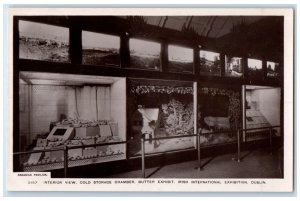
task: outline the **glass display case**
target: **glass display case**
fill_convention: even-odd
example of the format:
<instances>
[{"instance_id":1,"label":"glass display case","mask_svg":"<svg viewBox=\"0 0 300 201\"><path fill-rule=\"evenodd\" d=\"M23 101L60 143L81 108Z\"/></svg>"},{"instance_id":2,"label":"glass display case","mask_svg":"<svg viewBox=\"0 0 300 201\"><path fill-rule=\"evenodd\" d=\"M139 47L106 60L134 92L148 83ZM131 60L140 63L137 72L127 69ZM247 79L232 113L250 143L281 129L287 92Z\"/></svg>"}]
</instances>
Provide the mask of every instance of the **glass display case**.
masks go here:
<instances>
[{"instance_id":1,"label":"glass display case","mask_svg":"<svg viewBox=\"0 0 300 201\"><path fill-rule=\"evenodd\" d=\"M261 128L273 126L280 126L280 102L281 92L280 88L262 86L244 85L245 91L245 129L252 129L259 128L251 131L247 131L247 133L244 133L244 140L248 141L267 138L269 137L269 129L258 129ZM274 128L275 135L280 136L280 128Z\"/></svg>"},{"instance_id":2,"label":"glass display case","mask_svg":"<svg viewBox=\"0 0 300 201\"><path fill-rule=\"evenodd\" d=\"M203 146L217 145L235 142L237 140L235 132L227 132L230 131L234 131L241 127L241 101L240 90L236 89L231 89L204 87L200 87L198 91L199 103L198 113L199 129L202 134L200 141Z\"/></svg>"},{"instance_id":3,"label":"glass display case","mask_svg":"<svg viewBox=\"0 0 300 201\"><path fill-rule=\"evenodd\" d=\"M20 77L19 94L20 98L19 123L20 131L21 151L44 150L50 150L46 152L34 153L24 156L20 161L24 171L42 171L63 168L64 162L64 150L67 145L68 149L68 155L69 167L125 159L126 157L126 143L121 143L126 141L126 83L125 78L96 76L26 72L21 72ZM114 142L119 142L121 144L100 145ZM86 147L88 145L96 145Z\"/></svg>"},{"instance_id":4,"label":"glass display case","mask_svg":"<svg viewBox=\"0 0 300 201\"><path fill-rule=\"evenodd\" d=\"M55 62L63 62L65 63L70 62L69 53L69 28L34 22L19 20L19 58L23 59L40 60Z\"/></svg>"},{"instance_id":5,"label":"glass display case","mask_svg":"<svg viewBox=\"0 0 300 201\"><path fill-rule=\"evenodd\" d=\"M128 98L128 113L129 134L132 140L132 141L129 145L129 152L130 156L141 155L141 136L144 134L148 140L145 144L145 153L153 153L192 148L195 146L195 141L193 137L180 138L160 140L155 140L156 137L181 136L192 134L194 130L193 93L193 83L186 83L157 80L130 80L130 88Z\"/></svg>"}]
</instances>

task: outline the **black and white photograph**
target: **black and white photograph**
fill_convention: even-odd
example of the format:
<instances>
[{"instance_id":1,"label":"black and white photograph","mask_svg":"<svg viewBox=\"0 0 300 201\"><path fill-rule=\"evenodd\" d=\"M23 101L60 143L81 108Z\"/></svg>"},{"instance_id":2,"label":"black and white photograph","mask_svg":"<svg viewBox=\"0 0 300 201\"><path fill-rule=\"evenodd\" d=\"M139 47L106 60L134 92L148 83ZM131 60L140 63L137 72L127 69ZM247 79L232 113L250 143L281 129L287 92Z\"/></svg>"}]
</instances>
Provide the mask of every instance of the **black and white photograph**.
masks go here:
<instances>
[{"instance_id":1,"label":"black and white photograph","mask_svg":"<svg viewBox=\"0 0 300 201\"><path fill-rule=\"evenodd\" d=\"M115 184L115 179L126 184L143 185L148 182L176 183L180 189L189 191L188 187L181 187L186 181L188 186L195 183L222 185L226 186L240 183L249 185L255 189L269 190L273 182L289 181L292 169L287 144L293 137L293 131L285 132L290 125L283 124L292 116L287 111L284 83L286 68L292 69L292 64L285 65L285 34L286 13L272 11L259 15L253 11L245 15L240 9L232 14L225 14L214 12L210 15L201 11L182 14L158 12L137 14L128 12L123 14L100 13L95 9L90 13L72 15L52 12L48 15L28 12L12 15L13 73L13 110L11 160L12 173L16 176L35 174L39 175L48 174L47 180L64 181L69 178L80 184L78 179L89 179L85 181L110 181ZM247 187L229 186L237 191ZM134 190L134 186L127 186L126 191ZM149 187L141 186L144 190Z\"/></svg>"},{"instance_id":2,"label":"black and white photograph","mask_svg":"<svg viewBox=\"0 0 300 201\"><path fill-rule=\"evenodd\" d=\"M115 67L119 67L120 65L120 37L111 35L104 34L85 31L82 31L82 64L95 65L102 65Z\"/></svg>"},{"instance_id":3,"label":"black and white photograph","mask_svg":"<svg viewBox=\"0 0 300 201\"><path fill-rule=\"evenodd\" d=\"M202 50L204 51L200 51L200 74L209 76L210 75L216 76L220 76L221 74L220 54L215 52L208 51Z\"/></svg>"},{"instance_id":4,"label":"black and white photograph","mask_svg":"<svg viewBox=\"0 0 300 201\"><path fill-rule=\"evenodd\" d=\"M168 48L168 52L169 70L170 72L187 73L193 73L193 49L189 48L182 47L173 45L169 45Z\"/></svg>"},{"instance_id":5,"label":"black and white photograph","mask_svg":"<svg viewBox=\"0 0 300 201\"><path fill-rule=\"evenodd\" d=\"M42 60L56 62L70 62L69 57L69 28L56 26L40 23L28 21L20 21L18 25L19 27L19 57L23 59L38 60Z\"/></svg>"},{"instance_id":6,"label":"black and white photograph","mask_svg":"<svg viewBox=\"0 0 300 201\"><path fill-rule=\"evenodd\" d=\"M267 61L267 76L270 77L278 77L280 74L280 68L279 63L275 62Z\"/></svg>"},{"instance_id":7,"label":"black and white photograph","mask_svg":"<svg viewBox=\"0 0 300 201\"><path fill-rule=\"evenodd\" d=\"M130 68L136 68L148 70L160 70L160 61L161 45L160 43L142 40L136 39L135 40L134 38L129 40L130 56Z\"/></svg>"},{"instance_id":8,"label":"black and white photograph","mask_svg":"<svg viewBox=\"0 0 300 201\"><path fill-rule=\"evenodd\" d=\"M242 77L243 75L243 61L241 57L231 57L226 55L225 58L225 76L236 77Z\"/></svg>"},{"instance_id":9,"label":"black and white photograph","mask_svg":"<svg viewBox=\"0 0 300 201\"><path fill-rule=\"evenodd\" d=\"M249 79L263 79L264 73L263 66L263 62L262 60L249 58L248 61L248 73Z\"/></svg>"}]
</instances>

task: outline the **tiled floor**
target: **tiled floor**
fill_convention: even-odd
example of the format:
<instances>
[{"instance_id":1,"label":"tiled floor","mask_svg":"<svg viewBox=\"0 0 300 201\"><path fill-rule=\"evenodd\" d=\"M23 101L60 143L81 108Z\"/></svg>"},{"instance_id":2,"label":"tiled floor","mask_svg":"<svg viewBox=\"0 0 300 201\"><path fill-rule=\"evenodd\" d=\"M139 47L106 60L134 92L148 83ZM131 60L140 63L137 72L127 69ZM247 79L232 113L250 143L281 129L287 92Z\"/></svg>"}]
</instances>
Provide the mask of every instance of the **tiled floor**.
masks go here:
<instances>
[{"instance_id":1,"label":"tiled floor","mask_svg":"<svg viewBox=\"0 0 300 201\"><path fill-rule=\"evenodd\" d=\"M192 161L180 163L158 167L150 168L146 169L146 177L149 178L280 178L281 176L279 165L279 161L277 151L270 155L270 151L267 149L255 149L257 150L241 152L241 156L242 160L240 163L232 160L237 154L232 154L220 155L213 157L201 159L202 172L196 169L197 165L197 161ZM112 175L108 177L115 178L141 178L141 170L137 170L129 172Z\"/></svg>"}]
</instances>

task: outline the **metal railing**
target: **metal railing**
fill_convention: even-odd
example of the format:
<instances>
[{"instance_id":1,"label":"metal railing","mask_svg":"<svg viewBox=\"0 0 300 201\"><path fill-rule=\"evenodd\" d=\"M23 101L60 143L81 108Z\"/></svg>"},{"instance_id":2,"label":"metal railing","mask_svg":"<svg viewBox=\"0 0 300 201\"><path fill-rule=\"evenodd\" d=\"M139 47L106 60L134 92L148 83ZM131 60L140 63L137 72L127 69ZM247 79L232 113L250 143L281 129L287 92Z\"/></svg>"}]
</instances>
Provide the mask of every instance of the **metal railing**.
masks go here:
<instances>
[{"instance_id":1,"label":"metal railing","mask_svg":"<svg viewBox=\"0 0 300 201\"><path fill-rule=\"evenodd\" d=\"M197 168L201 171L201 140L200 142L201 136L211 135L224 134L232 134L236 133L236 140L226 143L221 143L221 145L228 144L236 144L237 148L237 156L233 159L238 162L241 162L241 134L243 133L247 134L247 131L264 130L269 130L269 139L271 154L273 149L273 128L280 128L280 126L271 126L269 127L262 127L246 129L242 129L226 131L221 131L202 133L201 131L197 134L161 137L146 139L144 134L142 135L141 140L141 150L142 176L144 179L146 174L146 170L145 161L147 156L157 155L157 153L146 154L145 149L145 142L149 141L162 140L174 139L190 137L196 137L196 148L191 150L197 150ZM63 151L63 161L64 177L67 178L68 176L69 161L69 157L68 151L73 149L84 148L103 146L115 145L122 144L127 144L131 141L121 141L119 142L114 142L94 144L84 145L77 145L73 146L65 145L64 147L58 148L47 149L27 151L21 152L14 152L13 155L15 156L26 155L36 153L41 153L57 151ZM161 153L166 153L175 152L174 151L166 151ZM208 147L211 145L206 145L202 147ZM211 146L215 146L218 144L214 144Z\"/></svg>"},{"instance_id":2,"label":"metal railing","mask_svg":"<svg viewBox=\"0 0 300 201\"><path fill-rule=\"evenodd\" d=\"M125 144L129 143L129 141L121 141L117 142L100 143L85 145L65 145L64 147L58 148L45 149L28 151L20 152L14 152L13 155L16 156L26 155L36 153L41 153L57 151L63 151L63 161L64 177L67 178L68 176L69 160L69 156L68 152L69 150L82 148L82 149L91 147L106 146L112 145Z\"/></svg>"},{"instance_id":3,"label":"metal railing","mask_svg":"<svg viewBox=\"0 0 300 201\"><path fill-rule=\"evenodd\" d=\"M162 140L181 138L190 137L197 137L196 149L197 151L197 159L198 169L201 170L201 143L200 139L201 136L210 135L222 134L231 133L236 133L236 140L234 140L228 143L227 144L235 144L236 142L237 150L237 154L236 158L233 158L234 161L241 162L241 135L243 132L247 133L247 131L262 130L269 130L269 138L271 154L272 154L273 138L273 130L274 128L278 128L281 126L268 126L270 127L265 127L246 129L242 129L226 131L221 131L202 133L201 131L197 134L187 135L183 135L163 137L152 138L147 139L145 138L145 134L142 135L141 140L141 150L142 154L141 155L142 177L145 178L146 176L146 167L145 162L146 156L156 155L158 153L150 154L146 154L145 151L145 142L149 141ZM174 151L166 151L163 153L169 153ZM227 143L221 143L221 145L223 145ZM205 147L209 147L207 146L202 146Z\"/></svg>"},{"instance_id":4,"label":"metal railing","mask_svg":"<svg viewBox=\"0 0 300 201\"><path fill-rule=\"evenodd\" d=\"M200 135L196 134L186 135L180 136L176 136L160 137L156 138L148 139L145 138L145 134L143 134L141 138L141 149L142 155L141 153L142 165L142 177L145 178L145 147L145 142L150 141L159 140L163 140L179 138L193 137L197 137L197 143L199 142L200 144ZM198 148L198 158L200 158L200 151ZM201 164L198 164L200 169ZM200 161L199 159L198 161Z\"/></svg>"},{"instance_id":5,"label":"metal railing","mask_svg":"<svg viewBox=\"0 0 300 201\"><path fill-rule=\"evenodd\" d=\"M265 131L269 131L269 142L271 154L273 154L273 131L275 128L279 128L282 126L271 126L267 127L253 128L245 129L241 129L241 132L245 132L245 135L247 135L247 131L256 131L254 130L263 131L261 130Z\"/></svg>"}]
</instances>

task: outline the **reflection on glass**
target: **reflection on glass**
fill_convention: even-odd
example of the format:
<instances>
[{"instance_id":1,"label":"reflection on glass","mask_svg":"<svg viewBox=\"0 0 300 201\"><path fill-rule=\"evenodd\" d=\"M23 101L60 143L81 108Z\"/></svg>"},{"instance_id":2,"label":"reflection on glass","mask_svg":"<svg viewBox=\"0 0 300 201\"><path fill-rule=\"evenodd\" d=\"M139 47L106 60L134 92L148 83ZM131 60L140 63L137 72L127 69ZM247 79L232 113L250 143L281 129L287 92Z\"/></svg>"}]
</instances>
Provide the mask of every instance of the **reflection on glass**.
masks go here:
<instances>
[{"instance_id":1,"label":"reflection on glass","mask_svg":"<svg viewBox=\"0 0 300 201\"><path fill-rule=\"evenodd\" d=\"M200 53L200 74L203 75L207 75L220 76L221 74L221 73L220 54L215 52L201 50Z\"/></svg>"},{"instance_id":2,"label":"reflection on glass","mask_svg":"<svg viewBox=\"0 0 300 201\"><path fill-rule=\"evenodd\" d=\"M267 76L270 77L278 77L279 75L280 68L279 67L279 63L267 61Z\"/></svg>"},{"instance_id":3,"label":"reflection on glass","mask_svg":"<svg viewBox=\"0 0 300 201\"><path fill-rule=\"evenodd\" d=\"M159 70L160 68L160 58L161 46L159 43L155 42L151 42L143 40L134 39L130 39L129 43L130 51L130 68L135 68L149 70Z\"/></svg>"},{"instance_id":4,"label":"reflection on glass","mask_svg":"<svg viewBox=\"0 0 300 201\"><path fill-rule=\"evenodd\" d=\"M85 31L83 31L82 34L82 63L85 64L97 65L114 66L118 67L120 64L120 56L119 52L120 46L120 37L116 36Z\"/></svg>"},{"instance_id":5,"label":"reflection on glass","mask_svg":"<svg viewBox=\"0 0 300 201\"><path fill-rule=\"evenodd\" d=\"M146 153L151 153L182 149L190 148L194 146L194 138L178 138L163 140L154 140L154 138L177 136L181 136L193 134L194 125L193 112L193 104L192 87L181 87L163 86L147 85L141 84L143 85L132 86L131 90L132 94L128 97L128 109L130 129L130 134L131 142L129 146L130 156L141 154L141 137L144 133L146 138L145 149Z\"/></svg>"},{"instance_id":6,"label":"reflection on glass","mask_svg":"<svg viewBox=\"0 0 300 201\"><path fill-rule=\"evenodd\" d=\"M226 132L222 133L222 131L234 130L239 127L241 123L240 112L240 94L239 90L234 90L218 88L213 88L199 87L199 95L200 97L198 105L198 126L201 130L202 134L200 141L203 141L203 146L209 145L220 144L231 142L236 140L236 134ZM210 134L213 132L217 132L218 133Z\"/></svg>"},{"instance_id":7,"label":"reflection on glass","mask_svg":"<svg viewBox=\"0 0 300 201\"><path fill-rule=\"evenodd\" d=\"M261 60L253 59L248 59L248 76L251 78L255 78L255 79L259 78L258 79L263 77L262 61Z\"/></svg>"},{"instance_id":8,"label":"reflection on glass","mask_svg":"<svg viewBox=\"0 0 300 201\"><path fill-rule=\"evenodd\" d=\"M280 125L281 120L280 119L280 99L281 93L280 88L273 88L271 87L247 85L246 88L245 109L246 113L246 129L258 128L262 128L272 126L276 126ZM250 130L246 132L245 138L247 141L260 139L265 138L269 138L269 129L257 129L255 130ZM276 128L272 130L275 135L280 136L280 128Z\"/></svg>"},{"instance_id":9,"label":"reflection on glass","mask_svg":"<svg viewBox=\"0 0 300 201\"><path fill-rule=\"evenodd\" d=\"M193 71L193 49L180 47L179 46L169 45L168 48L168 54L169 66L169 70L170 72L187 73L192 73Z\"/></svg>"},{"instance_id":10,"label":"reflection on glass","mask_svg":"<svg viewBox=\"0 0 300 201\"><path fill-rule=\"evenodd\" d=\"M231 57L226 55L225 60L225 76L234 77L241 77L243 75L242 70L242 58L238 57Z\"/></svg>"},{"instance_id":11,"label":"reflection on glass","mask_svg":"<svg viewBox=\"0 0 300 201\"><path fill-rule=\"evenodd\" d=\"M70 62L69 55L69 29L67 28L56 26L39 23L32 22L20 20L19 23L19 57L23 59L41 60L59 62Z\"/></svg>"}]
</instances>

